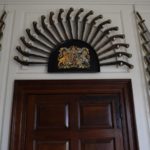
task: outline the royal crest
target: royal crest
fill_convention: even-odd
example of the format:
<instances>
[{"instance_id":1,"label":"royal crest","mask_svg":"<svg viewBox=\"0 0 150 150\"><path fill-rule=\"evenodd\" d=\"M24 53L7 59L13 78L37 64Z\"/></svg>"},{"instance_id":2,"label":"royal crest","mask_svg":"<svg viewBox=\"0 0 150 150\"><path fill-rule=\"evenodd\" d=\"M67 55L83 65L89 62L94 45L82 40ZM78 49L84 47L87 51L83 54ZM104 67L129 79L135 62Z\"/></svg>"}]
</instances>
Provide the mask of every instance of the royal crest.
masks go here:
<instances>
[{"instance_id":1,"label":"royal crest","mask_svg":"<svg viewBox=\"0 0 150 150\"><path fill-rule=\"evenodd\" d=\"M90 60L89 49L84 47L82 48L80 48L76 46L72 46L68 48L64 47L60 48L59 52L58 61L58 67L59 69L74 68L83 68L81 69L89 68L90 66Z\"/></svg>"}]
</instances>

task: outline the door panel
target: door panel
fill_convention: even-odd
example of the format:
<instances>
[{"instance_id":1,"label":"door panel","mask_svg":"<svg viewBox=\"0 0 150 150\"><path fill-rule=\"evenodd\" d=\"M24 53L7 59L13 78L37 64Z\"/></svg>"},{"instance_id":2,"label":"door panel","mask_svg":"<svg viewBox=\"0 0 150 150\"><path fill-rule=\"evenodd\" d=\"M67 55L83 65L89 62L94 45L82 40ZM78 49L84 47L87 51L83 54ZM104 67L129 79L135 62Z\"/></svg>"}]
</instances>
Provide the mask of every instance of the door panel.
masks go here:
<instances>
[{"instance_id":1,"label":"door panel","mask_svg":"<svg viewBox=\"0 0 150 150\"><path fill-rule=\"evenodd\" d=\"M81 149L84 150L115 150L115 143L113 139L106 139L102 140L92 140L94 141L91 140L87 141L83 141L81 144Z\"/></svg>"},{"instance_id":2,"label":"door panel","mask_svg":"<svg viewBox=\"0 0 150 150\"><path fill-rule=\"evenodd\" d=\"M131 107L132 97L127 91L130 85L130 80L119 80L108 82L109 81L93 80L73 81L68 81L16 81L15 86L13 110L11 138L10 145L10 150L137 150L136 138L135 138L130 141L130 137L136 137L136 133L134 130L128 134L128 127L135 127L134 120L134 116L130 115L132 111ZM128 101L128 105L126 105L126 101ZM126 109L129 112L126 114ZM131 118L130 122L127 121Z\"/></svg>"},{"instance_id":3,"label":"door panel","mask_svg":"<svg viewBox=\"0 0 150 150\"><path fill-rule=\"evenodd\" d=\"M52 141L48 142L47 140L47 142L43 141L45 142L40 141L36 141L38 142L35 142L34 149L37 150L69 150L68 146L68 142L58 141Z\"/></svg>"},{"instance_id":4,"label":"door panel","mask_svg":"<svg viewBox=\"0 0 150 150\"><path fill-rule=\"evenodd\" d=\"M79 106L80 128L115 128L113 127L117 125L116 124L120 122L117 121L121 118L117 118L117 114L119 114L120 113L118 108L119 106L119 104L118 97L114 97L113 95L108 96L107 94L102 96L102 94L98 95L99 94L94 95L89 95L80 97ZM118 124L119 127L120 124Z\"/></svg>"}]
</instances>

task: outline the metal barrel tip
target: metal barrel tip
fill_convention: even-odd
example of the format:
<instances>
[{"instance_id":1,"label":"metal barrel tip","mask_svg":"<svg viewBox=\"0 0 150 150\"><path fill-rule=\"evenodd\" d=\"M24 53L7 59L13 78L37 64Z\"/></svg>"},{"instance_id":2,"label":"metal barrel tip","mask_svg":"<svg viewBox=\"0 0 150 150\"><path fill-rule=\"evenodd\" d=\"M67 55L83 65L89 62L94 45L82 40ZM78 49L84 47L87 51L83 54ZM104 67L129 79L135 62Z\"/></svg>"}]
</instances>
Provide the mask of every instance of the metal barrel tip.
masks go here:
<instances>
[{"instance_id":1,"label":"metal barrel tip","mask_svg":"<svg viewBox=\"0 0 150 150\"><path fill-rule=\"evenodd\" d=\"M36 25L38 23L35 21L33 21L33 25Z\"/></svg>"},{"instance_id":2,"label":"metal barrel tip","mask_svg":"<svg viewBox=\"0 0 150 150\"><path fill-rule=\"evenodd\" d=\"M59 10L59 13L63 13L64 11L63 7L62 9L61 7Z\"/></svg>"},{"instance_id":3,"label":"metal barrel tip","mask_svg":"<svg viewBox=\"0 0 150 150\"><path fill-rule=\"evenodd\" d=\"M41 19L45 19L46 18L43 14L41 17Z\"/></svg>"},{"instance_id":4,"label":"metal barrel tip","mask_svg":"<svg viewBox=\"0 0 150 150\"><path fill-rule=\"evenodd\" d=\"M133 55L129 53L129 58L133 57L131 56Z\"/></svg>"},{"instance_id":5,"label":"metal barrel tip","mask_svg":"<svg viewBox=\"0 0 150 150\"><path fill-rule=\"evenodd\" d=\"M84 11L84 8L80 8L80 11Z\"/></svg>"},{"instance_id":6,"label":"metal barrel tip","mask_svg":"<svg viewBox=\"0 0 150 150\"><path fill-rule=\"evenodd\" d=\"M53 17L54 13L53 10L52 12L51 10L50 15L52 15Z\"/></svg>"},{"instance_id":7,"label":"metal barrel tip","mask_svg":"<svg viewBox=\"0 0 150 150\"><path fill-rule=\"evenodd\" d=\"M133 69L134 67L135 66L130 64L130 69Z\"/></svg>"},{"instance_id":8,"label":"metal barrel tip","mask_svg":"<svg viewBox=\"0 0 150 150\"><path fill-rule=\"evenodd\" d=\"M25 37L23 36L20 37L21 40L25 40Z\"/></svg>"},{"instance_id":9,"label":"metal barrel tip","mask_svg":"<svg viewBox=\"0 0 150 150\"><path fill-rule=\"evenodd\" d=\"M70 7L70 11L73 11L75 9L72 7Z\"/></svg>"},{"instance_id":10,"label":"metal barrel tip","mask_svg":"<svg viewBox=\"0 0 150 150\"><path fill-rule=\"evenodd\" d=\"M94 11L92 10L91 9L89 13L91 14L94 14Z\"/></svg>"}]
</instances>

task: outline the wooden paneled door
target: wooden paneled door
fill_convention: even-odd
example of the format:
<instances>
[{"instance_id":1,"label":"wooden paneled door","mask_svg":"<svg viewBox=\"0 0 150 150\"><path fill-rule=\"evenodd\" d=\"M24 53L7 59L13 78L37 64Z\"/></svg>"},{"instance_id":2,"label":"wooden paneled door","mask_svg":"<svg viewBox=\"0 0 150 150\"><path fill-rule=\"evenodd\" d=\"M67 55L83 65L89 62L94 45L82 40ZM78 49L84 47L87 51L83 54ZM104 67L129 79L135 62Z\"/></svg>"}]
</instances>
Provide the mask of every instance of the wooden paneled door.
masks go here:
<instances>
[{"instance_id":1,"label":"wooden paneled door","mask_svg":"<svg viewBox=\"0 0 150 150\"><path fill-rule=\"evenodd\" d=\"M134 119L133 100L132 95L131 80L63 80L43 81L35 80L33 81L15 81L14 95L12 117L12 122L10 140L10 150L138 150L135 124Z\"/></svg>"}]
</instances>

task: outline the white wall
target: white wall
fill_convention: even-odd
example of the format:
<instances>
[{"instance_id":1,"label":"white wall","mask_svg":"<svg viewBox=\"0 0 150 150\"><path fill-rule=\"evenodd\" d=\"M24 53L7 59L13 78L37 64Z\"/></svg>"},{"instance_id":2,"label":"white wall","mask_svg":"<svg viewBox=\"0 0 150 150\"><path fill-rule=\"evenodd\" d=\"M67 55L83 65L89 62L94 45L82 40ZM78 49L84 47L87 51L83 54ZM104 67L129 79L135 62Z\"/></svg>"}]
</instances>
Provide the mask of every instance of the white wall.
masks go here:
<instances>
[{"instance_id":1,"label":"white wall","mask_svg":"<svg viewBox=\"0 0 150 150\"><path fill-rule=\"evenodd\" d=\"M19 1L21 3L42 3L38 0L27 1L7 0L8 5L6 7L8 14L7 16L5 32L3 40L3 48L0 54L0 143L0 150L8 150L8 144L10 124L13 89L13 83L15 79L67 79L121 79L128 78L132 80L133 87L134 101L136 116L137 129L138 133L139 144L140 150L149 150L150 146L150 130L148 122L148 118L150 117L147 93L145 81L143 72L142 57L140 52L140 48L139 43L137 36L137 32L133 12L133 5L130 4L138 1L130 1L126 2L126 5L114 5L112 0L111 2L107 1L110 4L104 5L99 2L93 3L89 2L90 5L88 5L87 0L83 0L81 3L77 0L72 2L68 0L69 2L66 1L63 5L56 1L61 1L59 0L55 0L55 4L51 0L52 4L50 5L18 5ZM87 9L91 9L98 13L102 13L105 18L112 18L112 24L120 27L119 32L126 34L126 42L130 44L128 51L133 54L133 56L129 63L134 64L134 69L129 72L127 68L119 69L115 68L111 69L105 68L101 73L87 74L47 74L44 67L39 67L23 67L17 64L13 59L13 57L16 53L15 48L19 43L19 37L23 35L26 28L31 26L32 21L37 20L41 14L47 14L51 10L55 10L60 7L64 8L68 8L71 6L78 8L83 7ZM150 6L146 6L136 5L136 9L142 12L147 8L147 12L150 13L149 9ZM125 1L123 0L122 1L118 1L118 3L125 3ZM143 1L143 3L148 3L148 1ZM43 3L48 1L44 0ZM0 1L4 2L3 0ZM117 3L117 1L114 2Z\"/></svg>"},{"instance_id":2,"label":"white wall","mask_svg":"<svg viewBox=\"0 0 150 150\"><path fill-rule=\"evenodd\" d=\"M143 18L144 20L145 18L145 23L149 31L150 31L150 6L148 5L135 5L135 10L139 12ZM142 68L142 72L144 72L145 80L146 86L147 86L145 90L147 90L147 92L145 91L146 96L145 94L146 98L147 96L148 101L146 101L146 105L147 109L146 108L148 116L149 128L150 126L150 116L149 118L150 110L150 89L147 83L149 79L147 78L146 77L146 73L145 68L146 70L146 65L144 63L143 59L142 60L142 66L143 64ZM145 53L144 55L142 47L143 46L139 45L140 49L139 52L140 50L141 58L142 58L144 57ZM139 42L138 44L142 43L140 44L144 43L143 42L139 36Z\"/></svg>"}]
</instances>

